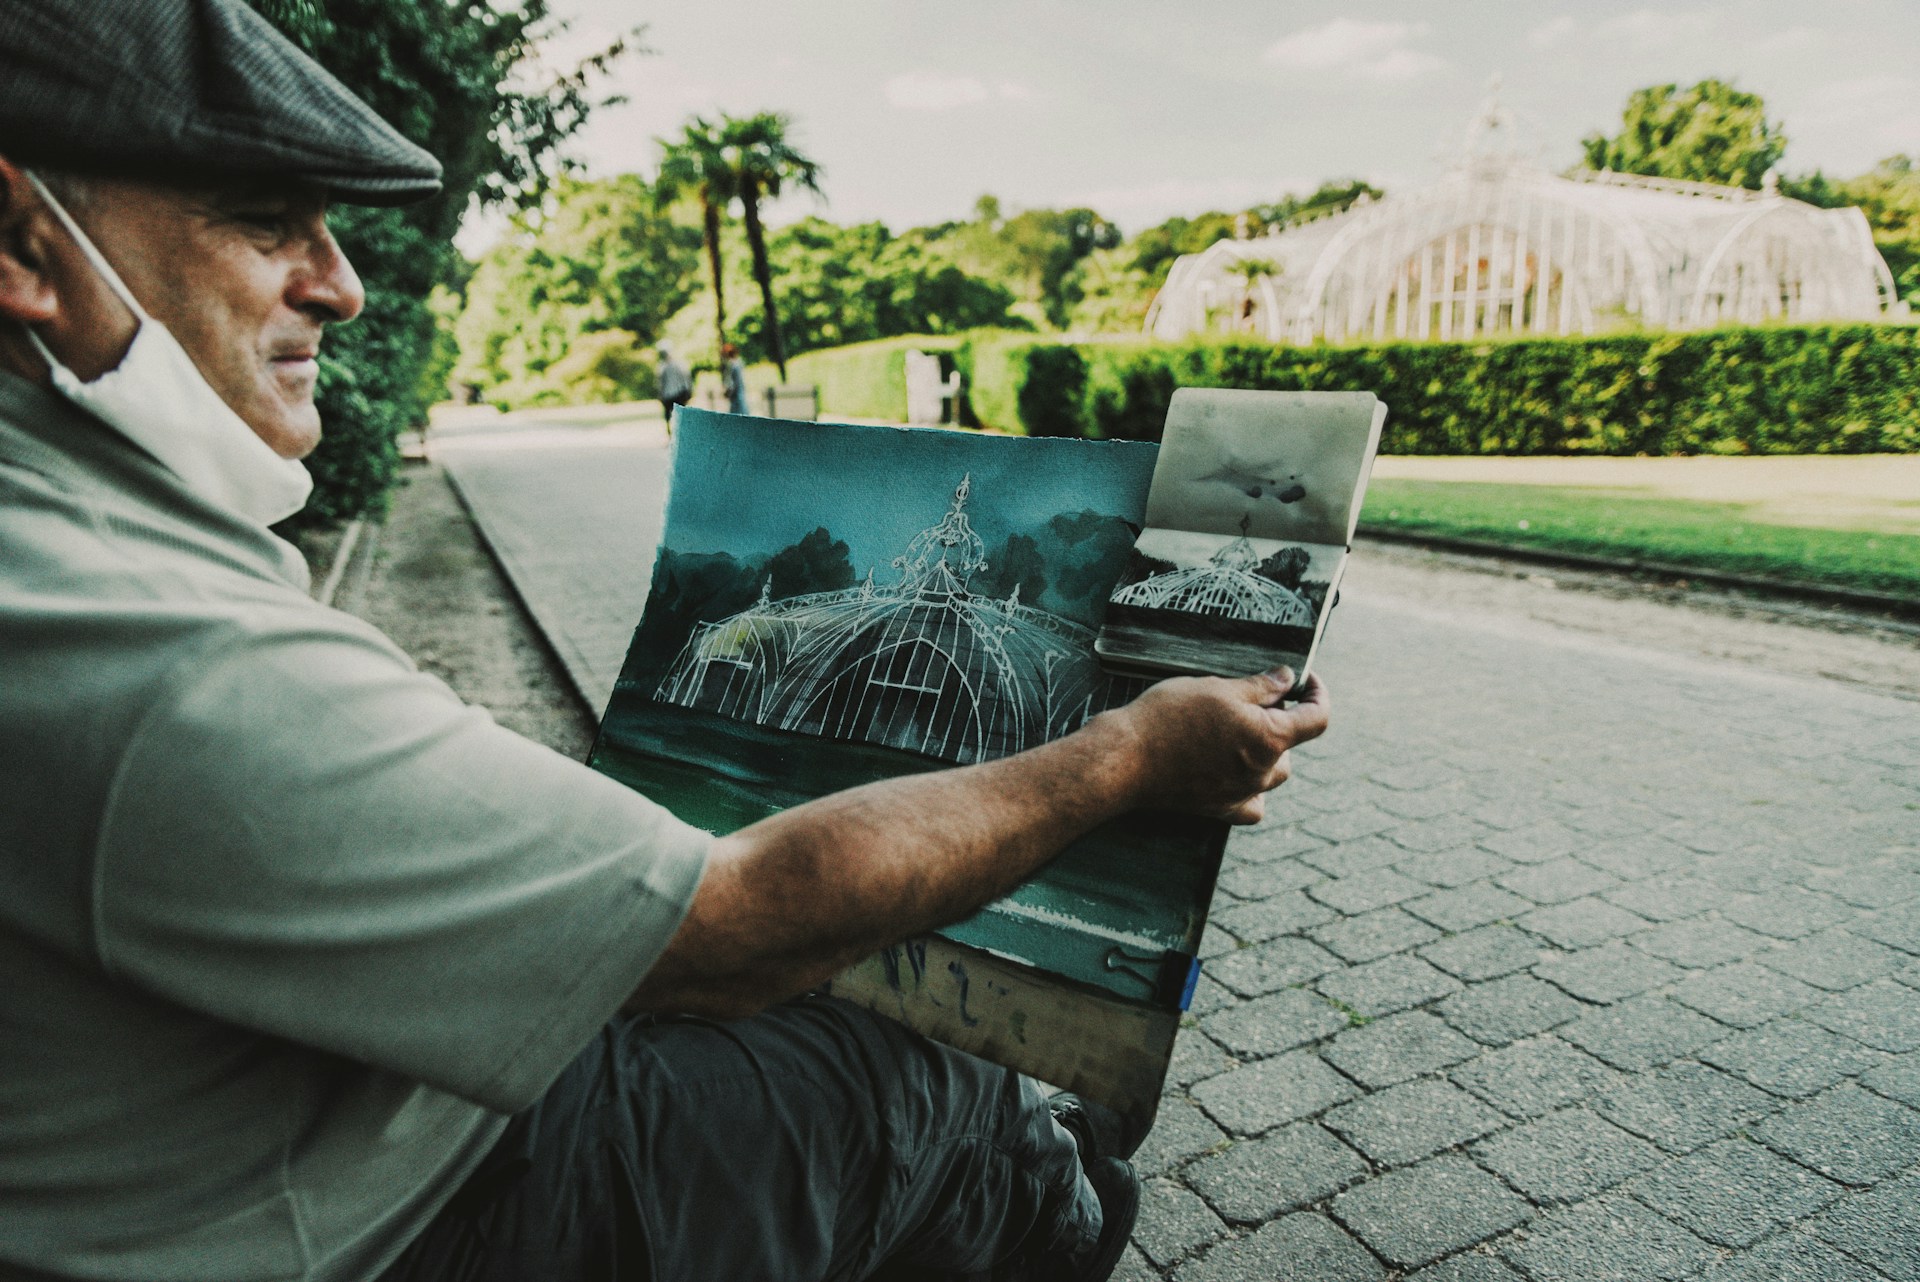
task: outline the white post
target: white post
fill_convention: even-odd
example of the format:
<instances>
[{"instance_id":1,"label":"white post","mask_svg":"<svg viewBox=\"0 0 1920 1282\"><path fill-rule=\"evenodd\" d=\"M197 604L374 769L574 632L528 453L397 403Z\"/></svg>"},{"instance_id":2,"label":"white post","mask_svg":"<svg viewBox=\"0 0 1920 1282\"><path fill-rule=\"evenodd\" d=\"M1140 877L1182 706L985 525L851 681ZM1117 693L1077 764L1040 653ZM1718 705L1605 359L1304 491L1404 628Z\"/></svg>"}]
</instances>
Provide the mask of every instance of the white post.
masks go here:
<instances>
[{"instance_id":1,"label":"white post","mask_svg":"<svg viewBox=\"0 0 1920 1282\"><path fill-rule=\"evenodd\" d=\"M1551 302L1552 239L1555 208L1553 202L1540 201L1541 243L1531 309L1531 329L1536 333L1543 333L1546 328L1546 315Z\"/></svg>"},{"instance_id":2,"label":"white post","mask_svg":"<svg viewBox=\"0 0 1920 1282\"><path fill-rule=\"evenodd\" d=\"M1467 244L1467 284L1464 309L1464 327L1463 338L1470 339L1476 335L1478 322L1481 249L1481 223L1476 209L1474 221L1469 224Z\"/></svg>"},{"instance_id":3,"label":"white post","mask_svg":"<svg viewBox=\"0 0 1920 1282\"><path fill-rule=\"evenodd\" d=\"M1564 336L1572 334L1574 325L1573 306L1574 286L1581 272L1577 244L1578 217L1571 200L1563 212L1563 248L1565 252L1562 270L1560 306L1558 333Z\"/></svg>"},{"instance_id":4,"label":"white post","mask_svg":"<svg viewBox=\"0 0 1920 1282\"><path fill-rule=\"evenodd\" d=\"M1395 294L1395 337L1404 340L1408 335L1408 278L1413 267L1412 257L1406 257L1400 263L1396 271ZM1425 254L1424 241L1419 251L1424 260Z\"/></svg>"}]
</instances>

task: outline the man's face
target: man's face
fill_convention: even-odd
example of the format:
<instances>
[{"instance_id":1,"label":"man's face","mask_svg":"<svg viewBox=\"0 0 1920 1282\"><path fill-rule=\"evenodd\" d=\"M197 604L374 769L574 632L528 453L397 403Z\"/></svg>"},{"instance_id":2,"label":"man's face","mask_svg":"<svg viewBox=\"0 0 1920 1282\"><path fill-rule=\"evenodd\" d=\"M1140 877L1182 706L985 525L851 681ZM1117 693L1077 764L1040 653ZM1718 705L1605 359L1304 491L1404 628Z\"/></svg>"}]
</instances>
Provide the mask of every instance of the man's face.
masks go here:
<instances>
[{"instance_id":1,"label":"man's face","mask_svg":"<svg viewBox=\"0 0 1920 1282\"><path fill-rule=\"evenodd\" d=\"M174 334L216 393L280 456L301 459L319 443L321 426L314 396L323 325L355 317L365 302L361 283L326 229L324 197L313 190L286 184L244 183L187 187L98 179L74 215L149 313Z\"/></svg>"}]
</instances>

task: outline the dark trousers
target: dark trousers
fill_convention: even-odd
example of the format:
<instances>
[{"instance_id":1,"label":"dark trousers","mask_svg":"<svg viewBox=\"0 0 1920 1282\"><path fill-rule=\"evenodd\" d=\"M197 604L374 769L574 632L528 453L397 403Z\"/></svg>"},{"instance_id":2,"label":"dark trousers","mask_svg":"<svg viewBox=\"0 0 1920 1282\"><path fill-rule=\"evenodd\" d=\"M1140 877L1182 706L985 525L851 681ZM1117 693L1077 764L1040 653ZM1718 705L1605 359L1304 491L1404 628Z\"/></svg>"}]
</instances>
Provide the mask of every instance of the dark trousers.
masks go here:
<instances>
[{"instance_id":1,"label":"dark trousers","mask_svg":"<svg viewBox=\"0 0 1920 1282\"><path fill-rule=\"evenodd\" d=\"M1101 1215L1070 1136L1052 1120L1038 1086L1008 1070L946 1048L842 1001L809 996L747 1020L723 1024L690 1018L625 1017L610 1024L535 1106L516 1116L496 1148L381 1282L702 1282L810 1282L883 1276L920 1278L983 1271L1018 1254L1071 1249L1097 1238Z\"/></svg>"},{"instance_id":2,"label":"dark trousers","mask_svg":"<svg viewBox=\"0 0 1920 1282\"><path fill-rule=\"evenodd\" d=\"M662 408L668 434L671 435L674 411L677 407L689 404L693 396L690 391L684 395L673 399L661 399Z\"/></svg>"}]
</instances>

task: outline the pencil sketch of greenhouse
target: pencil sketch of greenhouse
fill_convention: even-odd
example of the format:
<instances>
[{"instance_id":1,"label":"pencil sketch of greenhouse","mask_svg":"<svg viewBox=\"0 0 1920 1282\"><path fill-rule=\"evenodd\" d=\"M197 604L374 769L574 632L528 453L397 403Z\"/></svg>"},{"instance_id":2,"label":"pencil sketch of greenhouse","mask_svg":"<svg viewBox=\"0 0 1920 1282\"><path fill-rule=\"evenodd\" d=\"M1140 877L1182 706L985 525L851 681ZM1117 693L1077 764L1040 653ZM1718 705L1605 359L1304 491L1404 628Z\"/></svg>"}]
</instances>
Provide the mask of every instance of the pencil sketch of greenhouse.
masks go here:
<instances>
[{"instance_id":1,"label":"pencil sketch of greenhouse","mask_svg":"<svg viewBox=\"0 0 1920 1282\"><path fill-rule=\"evenodd\" d=\"M1018 587L1005 599L971 592L972 578L988 569L984 545L965 513L972 479L964 477L944 518L915 537L893 564L899 581L877 586L871 569L858 587L773 600L766 584L756 605L727 619L699 624L661 683L655 698L785 730L883 744L963 763L1011 754L1069 732L1096 713L1123 701L1129 690L1101 672L1093 653L1093 631L1075 622L1019 601Z\"/></svg>"},{"instance_id":2,"label":"pencil sketch of greenhouse","mask_svg":"<svg viewBox=\"0 0 1920 1282\"><path fill-rule=\"evenodd\" d=\"M1312 627L1315 621L1313 606L1302 596L1256 570L1262 557L1244 535L1225 545L1203 565L1162 571L1114 593L1112 603L1287 626Z\"/></svg>"},{"instance_id":3,"label":"pencil sketch of greenhouse","mask_svg":"<svg viewBox=\"0 0 1920 1282\"><path fill-rule=\"evenodd\" d=\"M1680 330L1735 324L1881 318L1906 312L1859 208L1824 209L1780 195L1772 180L1760 191L1599 171L1556 175L1511 147L1512 117L1495 102L1487 105L1463 159L1429 188L1352 205L1248 239L1228 239L1176 260L1145 321L1148 334L1168 341L1201 332L1235 333L1292 343L1591 334L1630 324Z\"/></svg>"}]
</instances>

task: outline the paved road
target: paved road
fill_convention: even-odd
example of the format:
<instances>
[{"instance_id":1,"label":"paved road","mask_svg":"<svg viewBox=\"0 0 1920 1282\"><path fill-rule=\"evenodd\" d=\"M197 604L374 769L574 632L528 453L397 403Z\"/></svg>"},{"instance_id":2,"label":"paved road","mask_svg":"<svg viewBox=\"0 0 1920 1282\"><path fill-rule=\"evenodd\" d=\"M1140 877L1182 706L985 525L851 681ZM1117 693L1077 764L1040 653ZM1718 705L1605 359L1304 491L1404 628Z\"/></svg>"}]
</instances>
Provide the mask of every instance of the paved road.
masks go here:
<instances>
[{"instance_id":1,"label":"paved road","mask_svg":"<svg viewBox=\"0 0 1920 1282\"><path fill-rule=\"evenodd\" d=\"M1306 751L1267 823L1232 843L1207 941L1205 974L1157 1127L1138 1159L1151 1181L1123 1278L1200 1282L1416 1278L1423 1282L1630 1282L1703 1276L1718 1282L1920 1280L1920 704L1815 677L1791 678L1595 639L1573 630L1371 590L1360 574L1336 616L1324 669L1337 698L1335 730ZM610 689L656 537L662 450L590 446L575 438L440 453L523 594L584 686Z\"/></svg>"},{"instance_id":2,"label":"paved road","mask_svg":"<svg viewBox=\"0 0 1920 1282\"><path fill-rule=\"evenodd\" d=\"M607 424L552 422L519 428L480 420L434 430L432 449L466 503L489 546L557 654L576 691L595 713L606 706L647 592L665 498L665 438L657 415L650 421Z\"/></svg>"}]
</instances>

